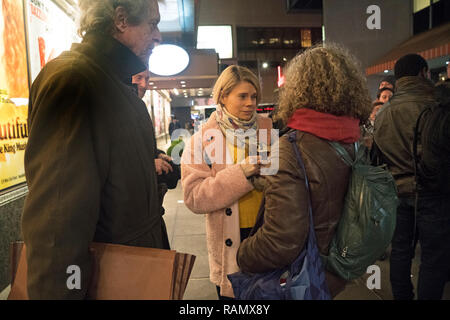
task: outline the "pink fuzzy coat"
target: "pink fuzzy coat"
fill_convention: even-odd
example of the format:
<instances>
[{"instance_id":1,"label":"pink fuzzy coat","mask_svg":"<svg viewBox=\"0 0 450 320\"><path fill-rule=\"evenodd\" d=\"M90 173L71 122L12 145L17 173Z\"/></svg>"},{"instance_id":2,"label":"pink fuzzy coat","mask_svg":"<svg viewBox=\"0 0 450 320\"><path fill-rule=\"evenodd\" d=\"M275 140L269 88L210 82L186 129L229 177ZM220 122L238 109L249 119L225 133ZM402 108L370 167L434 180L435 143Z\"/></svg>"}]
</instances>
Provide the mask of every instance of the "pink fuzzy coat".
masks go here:
<instances>
[{"instance_id":1,"label":"pink fuzzy coat","mask_svg":"<svg viewBox=\"0 0 450 320\"><path fill-rule=\"evenodd\" d=\"M181 162L181 181L184 194L184 201L187 207L195 213L206 214L206 232L211 282L220 287L222 296L234 297L231 284L226 275L239 271L236 259L237 252L240 244L239 211L238 200L252 190L253 186L245 176L239 164L233 164L226 146L225 138L221 132L213 114L208 120L186 145ZM258 116L259 128L270 130L272 126L272 119ZM212 163L211 168L204 159L210 159ZM210 146L213 141L215 146L219 146L216 150ZM267 136L270 140L270 131ZM208 132L208 129L216 130Z\"/></svg>"}]
</instances>

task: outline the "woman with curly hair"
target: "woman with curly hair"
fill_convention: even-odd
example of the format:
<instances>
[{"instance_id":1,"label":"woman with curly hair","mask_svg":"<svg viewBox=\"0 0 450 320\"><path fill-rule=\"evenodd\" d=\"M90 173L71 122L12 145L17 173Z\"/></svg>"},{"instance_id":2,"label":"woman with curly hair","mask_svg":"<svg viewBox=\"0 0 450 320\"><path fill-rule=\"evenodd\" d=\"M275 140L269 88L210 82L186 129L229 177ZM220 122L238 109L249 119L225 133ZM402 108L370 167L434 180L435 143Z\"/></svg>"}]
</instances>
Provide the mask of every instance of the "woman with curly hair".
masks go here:
<instances>
[{"instance_id":1,"label":"woman with curly hair","mask_svg":"<svg viewBox=\"0 0 450 320\"><path fill-rule=\"evenodd\" d=\"M346 50L335 45L326 44L314 47L295 57L289 64L286 74L286 82L280 93L279 109L274 118L283 120L290 129L279 141L279 172L273 176L267 176L264 190L265 206L264 214L260 215L256 223L259 228L253 230L251 236L242 242L238 251L237 259L240 269L245 272L256 273L268 272L291 264L305 247L309 229L308 196L305 184L305 177L296 157L292 144L287 137L296 129L296 143L304 162L310 187L313 220L318 249L321 254L326 255L340 219L351 172L351 168L339 156L329 142L338 142L354 157L353 144L360 139L360 124L367 119L371 111L371 104L365 79L353 57ZM332 298L345 288L345 280L327 271L325 271L326 281Z\"/></svg>"}]
</instances>

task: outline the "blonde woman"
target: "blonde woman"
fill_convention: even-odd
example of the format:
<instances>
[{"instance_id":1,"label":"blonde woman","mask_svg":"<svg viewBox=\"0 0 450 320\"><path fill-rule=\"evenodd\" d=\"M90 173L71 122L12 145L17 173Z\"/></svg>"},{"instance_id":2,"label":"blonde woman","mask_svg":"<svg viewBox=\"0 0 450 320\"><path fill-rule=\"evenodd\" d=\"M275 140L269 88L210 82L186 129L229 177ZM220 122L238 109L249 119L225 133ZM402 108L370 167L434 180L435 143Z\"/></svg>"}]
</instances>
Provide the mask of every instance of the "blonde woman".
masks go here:
<instances>
[{"instance_id":1,"label":"blonde woman","mask_svg":"<svg viewBox=\"0 0 450 320\"><path fill-rule=\"evenodd\" d=\"M292 144L287 137L296 129L296 143L304 161L310 186L315 235L320 253L326 255L340 218L349 181L351 170L328 142L333 141L340 144L354 157L353 143L360 139L360 122L367 119L372 109L365 80L351 56L337 46L327 45L312 48L297 56L290 62L286 74L286 82L280 93L279 111L275 117L282 120L291 130L279 139L279 169L276 175L267 177L264 191L265 205L264 213L256 223L260 228L242 242L237 255L238 264L243 272L259 273L266 272L289 265L295 260L303 249L308 236L309 227L308 196L306 191L304 174L297 161ZM338 294L345 286L346 281L326 271L326 281L332 297Z\"/></svg>"},{"instance_id":2,"label":"blonde woman","mask_svg":"<svg viewBox=\"0 0 450 320\"><path fill-rule=\"evenodd\" d=\"M233 291L227 275L239 270L236 261L236 255L240 242L247 236L254 225L262 197L262 193L254 189L251 179L259 174L261 167L260 162L250 161L250 150L255 149L255 139L261 130L271 131L271 120L257 115L256 108L261 96L260 86L257 77L247 68L233 65L224 70L216 82L213 92L217 109L209 119L191 139L183 154L181 165L184 200L187 207L195 213L206 214L206 228L211 282L217 286L219 299L234 298ZM270 144L269 140L257 142L259 143ZM242 137L242 131L250 138ZM269 131L266 137L270 137Z\"/></svg>"}]
</instances>

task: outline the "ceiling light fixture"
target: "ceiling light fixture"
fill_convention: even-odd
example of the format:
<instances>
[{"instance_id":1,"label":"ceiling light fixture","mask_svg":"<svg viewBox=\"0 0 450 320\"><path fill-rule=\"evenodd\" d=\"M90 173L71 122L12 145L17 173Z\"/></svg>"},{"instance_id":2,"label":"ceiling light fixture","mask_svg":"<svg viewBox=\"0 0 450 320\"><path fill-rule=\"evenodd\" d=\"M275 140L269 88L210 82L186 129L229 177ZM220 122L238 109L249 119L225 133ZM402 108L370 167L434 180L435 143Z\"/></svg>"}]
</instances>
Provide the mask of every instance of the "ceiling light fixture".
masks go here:
<instances>
[{"instance_id":1,"label":"ceiling light fixture","mask_svg":"<svg viewBox=\"0 0 450 320\"><path fill-rule=\"evenodd\" d=\"M164 76L169 76L178 74L185 70L189 64L190 59L188 53L181 47L175 45L167 44L163 44L155 47L149 59L149 68L151 72L157 75Z\"/></svg>"}]
</instances>

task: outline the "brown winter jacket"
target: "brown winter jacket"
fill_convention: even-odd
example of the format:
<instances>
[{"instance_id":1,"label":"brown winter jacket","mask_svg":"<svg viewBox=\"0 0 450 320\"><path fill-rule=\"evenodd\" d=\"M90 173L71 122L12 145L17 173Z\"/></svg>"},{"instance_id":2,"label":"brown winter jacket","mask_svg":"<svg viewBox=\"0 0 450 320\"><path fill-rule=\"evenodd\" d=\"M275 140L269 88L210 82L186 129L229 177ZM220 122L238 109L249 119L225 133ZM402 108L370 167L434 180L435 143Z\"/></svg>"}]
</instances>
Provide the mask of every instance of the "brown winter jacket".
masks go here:
<instances>
[{"instance_id":1,"label":"brown winter jacket","mask_svg":"<svg viewBox=\"0 0 450 320\"><path fill-rule=\"evenodd\" d=\"M264 193L265 203L265 213L258 217L257 226L261 225L254 235L244 240L239 249L237 256L238 264L242 271L246 272L257 273L265 272L288 265L295 260L306 244L309 227L308 202L303 173L298 163L287 133L280 138L279 161L279 172L275 175L266 177ZM297 145L301 153L310 183L314 224L318 247L321 254L327 255L331 241L333 237L342 212L351 171L350 167L345 164L328 142L311 134L297 131ZM333 297L345 288L346 281L327 271L326 272L327 284ZM342 144L353 157L354 153L352 145Z\"/></svg>"},{"instance_id":2,"label":"brown winter jacket","mask_svg":"<svg viewBox=\"0 0 450 320\"><path fill-rule=\"evenodd\" d=\"M389 104L382 108L376 118L374 130L374 141L382 156L381 162L386 163L395 180L398 190L399 196L414 196L415 188L414 162L413 160L413 144L414 130L418 118L421 112L426 108L436 104L434 96L434 88L431 82L424 78L416 76L404 77L396 81L396 91Z\"/></svg>"}]
</instances>

